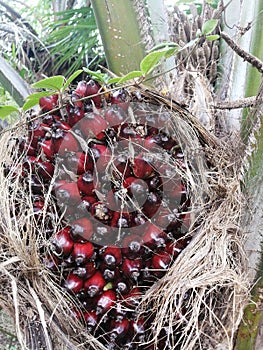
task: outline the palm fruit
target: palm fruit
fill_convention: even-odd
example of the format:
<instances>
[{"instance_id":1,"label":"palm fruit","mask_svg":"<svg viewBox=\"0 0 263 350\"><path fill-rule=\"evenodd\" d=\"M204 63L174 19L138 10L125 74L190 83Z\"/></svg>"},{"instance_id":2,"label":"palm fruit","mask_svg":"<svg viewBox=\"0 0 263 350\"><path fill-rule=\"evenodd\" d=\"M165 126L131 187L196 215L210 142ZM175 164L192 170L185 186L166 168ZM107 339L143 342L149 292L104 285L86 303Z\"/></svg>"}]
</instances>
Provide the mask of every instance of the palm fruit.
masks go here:
<instances>
[{"instance_id":1,"label":"palm fruit","mask_svg":"<svg viewBox=\"0 0 263 350\"><path fill-rule=\"evenodd\" d=\"M185 237L190 224L190 218L187 212L190 206L188 185L177 171L182 174L185 167L183 153L176 139L165 131L169 118L169 113L160 111L144 103L142 107L130 93L124 89L116 90L111 96L95 95L104 89L92 80L78 82L76 89L69 90L63 112L58 111L58 96L42 97L40 101L41 113L37 119L34 115L29 123L28 136L19 141L19 149L24 158L23 165L23 180L32 196L35 215L41 216L44 205L45 194L49 191L53 197L55 205L54 213L49 214L59 216L59 226L47 225L46 237L52 249L42 254L43 262L59 281L62 287L78 300L82 311L82 319L88 332L94 335L109 349L149 349L152 345L142 346L142 342L150 337L150 318L146 317L137 319L140 300L145 291L164 275L179 254L189 244L189 239ZM164 164L164 159L170 158L168 162ZM129 109L133 110L131 119Z\"/></svg>"}]
</instances>

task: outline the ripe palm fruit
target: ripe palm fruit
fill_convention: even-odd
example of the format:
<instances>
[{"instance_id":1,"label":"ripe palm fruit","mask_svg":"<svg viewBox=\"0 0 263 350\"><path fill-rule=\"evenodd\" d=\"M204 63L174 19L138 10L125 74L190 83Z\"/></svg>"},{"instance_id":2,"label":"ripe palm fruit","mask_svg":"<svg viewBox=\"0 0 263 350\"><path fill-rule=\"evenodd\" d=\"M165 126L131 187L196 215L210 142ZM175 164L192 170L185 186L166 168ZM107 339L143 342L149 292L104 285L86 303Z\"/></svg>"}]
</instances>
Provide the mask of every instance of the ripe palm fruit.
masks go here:
<instances>
[{"instance_id":1,"label":"ripe palm fruit","mask_svg":"<svg viewBox=\"0 0 263 350\"><path fill-rule=\"evenodd\" d=\"M145 319L138 319L138 307L143 294L157 280L163 276L165 272L190 241L185 237L190 225L190 217L187 212L190 205L188 184L181 178L185 168L184 155L176 139L168 134L170 114L162 110L158 111L146 102L141 105L128 100L137 98L123 88L105 97L100 93L105 89L92 80L78 82L76 89L70 89L62 111L58 107L58 95L40 98L40 106L42 110L38 118L33 117L29 124L28 135L18 141L20 156L24 159L20 176L17 168L6 170L22 178L32 198L34 217L43 226L43 210L47 193L51 194L54 201L54 212L47 213L50 221L45 223L45 237L50 240L52 250L43 257L43 262L61 281L61 285L81 304L81 313L74 312L72 317L77 317L85 323L87 331L96 336L108 349L144 350L148 347L139 344L151 337L149 315L145 315ZM59 220L59 226L53 225L53 216ZM164 346L160 341L160 349Z\"/></svg>"},{"instance_id":2,"label":"ripe palm fruit","mask_svg":"<svg viewBox=\"0 0 263 350\"><path fill-rule=\"evenodd\" d=\"M105 279L103 277L102 273L99 271L96 272L96 273L84 282L84 289L87 295L92 298L101 294L106 283Z\"/></svg>"}]
</instances>

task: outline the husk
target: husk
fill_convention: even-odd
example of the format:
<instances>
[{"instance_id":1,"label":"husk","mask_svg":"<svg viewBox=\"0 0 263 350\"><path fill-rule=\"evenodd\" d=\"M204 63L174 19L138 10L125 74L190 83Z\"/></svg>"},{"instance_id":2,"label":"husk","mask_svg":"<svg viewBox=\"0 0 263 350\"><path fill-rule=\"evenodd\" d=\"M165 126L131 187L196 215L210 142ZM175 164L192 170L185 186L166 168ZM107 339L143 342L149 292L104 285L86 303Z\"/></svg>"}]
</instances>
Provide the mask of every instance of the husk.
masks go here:
<instances>
[{"instance_id":1,"label":"husk","mask_svg":"<svg viewBox=\"0 0 263 350\"><path fill-rule=\"evenodd\" d=\"M179 326L181 331L180 339L176 338L172 342L172 349L178 349L177 344L179 340L181 350L202 349L215 349L221 347L232 350L234 335L241 317L242 307L247 300L248 290L246 271L246 256L243 250L243 234L240 224L243 201L240 186L239 173L240 159L237 153L232 150L230 143L225 144L208 132L196 118L174 101L169 100L148 88L140 87L141 93L145 101L166 107L170 113L172 121L172 130L182 147L188 166L184 175L191 188L192 216L191 242L179 256L166 275L153 286L145 295L140 306L141 314L150 309L154 310L155 320L152 324L153 338L157 339L162 327L171 332L172 328ZM47 196L42 224L34 222L32 205L30 197L19 181L19 177L14 178L6 177L4 173L5 164L12 164L14 168L21 166L22 159L17 159L16 146L10 140L25 132L26 127L19 124L16 128L2 134L0 142L0 204L1 216L0 221L1 237L0 242L1 306L11 314L15 320L17 337L23 349L105 349L95 338L85 332L85 328L72 317L70 307L74 302L55 281L52 275L41 262L40 247L48 247L45 237L45 216L48 217L48 206L53 204L51 196ZM12 217L15 207L15 201L19 198L20 203L18 214ZM61 218L57 217L54 224L59 227Z\"/></svg>"}]
</instances>

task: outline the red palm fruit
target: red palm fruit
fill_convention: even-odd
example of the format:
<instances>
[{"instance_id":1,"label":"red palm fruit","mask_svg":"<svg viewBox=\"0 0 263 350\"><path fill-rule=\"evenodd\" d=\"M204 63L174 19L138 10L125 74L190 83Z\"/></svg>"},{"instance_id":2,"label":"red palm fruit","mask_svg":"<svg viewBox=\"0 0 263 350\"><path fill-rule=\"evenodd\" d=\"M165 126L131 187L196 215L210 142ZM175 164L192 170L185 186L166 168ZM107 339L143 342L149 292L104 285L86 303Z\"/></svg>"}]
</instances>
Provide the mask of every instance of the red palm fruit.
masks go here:
<instances>
[{"instance_id":1,"label":"red palm fruit","mask_svg":"<svg viewBox=\"0 0 263 350\"><path fill-rule=\"evenodd\" d=\"M93 228L92 223L88 218L84 217L85 218L80 218L74 221L70 224L71 228L71 229L70 233L73 240L76 241L88 241L91 237L93 233Z\"/></svg>"},{"instance_id":2,"label":"red palm fruit","mask_svg":"<svg viewBox=\"0 0 263 350\"><path fill-rule=\"evenodd\" d=\"M80 292L83 287L83 280L79 277L71 272L70 272L67 277L63 284L63 287L67 290L75 294Z\"/></svg>"},{"instance_id":3,"label":"red palm fruit","mask_svg":"<svg viewBox=\"0 0 263 350\"><path fill-rule=\"evenodd\" d=\"M151 268L155 270L160 270L152 272L158 277L161 277L164 273L164 271L159 271L162 270L167 270L172 260L172 258L170 254L166 251L163 251L153 255L152 259Z\"/></svg>"},{"instance_id":4,"label":"red palm fruit","mask_svg":"<svg viewBox=\"0 0 263 350\"><path fill-rule=\"evenodd\" d=\"M127 115L123 112L124 111L117 106L118 105L114 105L112 106L111 106L106 110L104 115L105 117L105 119L108 123L110 127L114 127L117 128L124 122L127 117Z\"/></svg>"},{"instance_id":5,"label":"red palm fruit","mask_svg":"<svg viewBox=\"0 0 263 350\"><path fill-rule=\"evenodd\" d=\"M87 96L95 95L99 93L100 89L100 87L95 81L91 80L87 83L87 91L86 89ZM101 103L101 95L97 95L92 97L92 100L96 106L96 107L100 107Z\"/></svg>"},{"instance_id":6,"label":"red palm fruit","mask_svg":"<svg viewBox=\"0 0 263 350\"><path fill-rule=\"evenodd\" d=\"M163 231L157 226L153 224L150 224L147 229L143 237L143 241L145 245L151 249L153 249L160 248L165 246L168 239L167 234Z\"/></svg>"},{"instance_id":7,"label":"red palm fruit","mask_svg":"<svg viewBox=\"0 0 263 350\"><path fill-rule=\"evenodd\" d=\"M79 100L83 97L82 96L78 94L73 92L71 95L71 103L75 106L73 107L83 109L84 103L82 100Z\"/></svg>"},{"instance_id":8,"label":"red palm fruit","mask_svg":"<svg viewBox=\"0 0 263 350\"><path fill-rule=\"evenodd\" d=\"M28 140L31 146L35 148L36 148L40 140L44 139L47 132L50 128L47 124L43 123L42 124L39 120L35 120L29 128Z\"/></svg>"},{"instance_id":9,"label":"red palm fruit","mask_svg":"<svg viewBox=\"0 0 263 350\"><path fill-rule=\"evenodd\" d=\"M114 306L116 302L116 293L112 290L106 290L108 291L104 291L99 297L97 303L96 314L104 314L111 310Z\"/></svg>"},{"instance_id":10,"label":"red palm fruit","mask_svg":"<svg viewBox=\"0 0 263 350\"><path fill-rule=\"evenodd\" d=\"M84 210L84 214L85 212L87 215L87 211L89 211L92 206L92 204L96 203L97 202L97 198L94 196L86 196L82 197L82 203L81 201ZM80 209L81 211L81 208Z\"/></svg>"},{"instance_id":11,"label":"red palm fruit","mask_svg":"<svg viewBox=\"0 0 263 350\"><path fill-rule=\"evenodd\" d=\"M87 331L90 333L97 327L99 319L98 320L98 316L95 311L91 311L89 312L87 311L83 313L83 317L85 322Z\"/></svg>"},{"instance_id":12,"label":"red palm fruit","mask_svg":"<svg viewBox=\"0 0 263 350\"><path fill-rule=\"evenodd\" d=\"M161 190L161 192L163 188L162 183L162 179L159 175L158 173L157 175L156 175L151 178L146 180L146 182L148 186L150 191L156 191Z\"/></svg>"},{"instance_id":13,"label":"red palm fruit","mask_svg":"<svg viewBox=\"0 0 263 350\"><path fill-rule=\"evenodd\" d=\"M56 188L56 197L60 202L61 203L70 204L72 205L78 203L81 199L78 187L76 183L75 182L71 182L61 181L60 185Z\"/></svg>"},{"instance_id":14,"label":"red palm fruit","mask_svg":"<svg viewBox=\"0 0 263 350\"><path fill-rule=\"evenodd\" d=\"M112 268L114 268L122 263L122 256L121 249L117 247L102 247L99 253L106 265Z\"/></svg>"},{"instance_id":15,"label":"red palm fruit","mask_svg":"<svg viewBox=\"0 0 263 350\"><path fill-rule=\"evenodd\" d=\"M150 163L149 164L148 156L146 156L146 154L141 153L136 157L134 158L132 167L134 176L138 177L136 178L146 179L153 175L154 173L154 169Z\"/></svg>"},{"instance_id":16,"label":"red palm fruit","mask_svg":"<svg viewBox=\"0 0 263 350\"><path fill-rule=\"evenodd\" d=\"M57 121L61 119L61 117L57 115L49 114L45 114L47 115L42 116L42 121L43 123L48 125L50 127Z\"/></svg>"},{"instance_id":17,"label":"red palm fruit","mask_svg":"<svg viewBox=\"0 0 263 350\"><path fill-rule=\"evenodd\" d=\"M170 210L168 206L161 206L158 213L154 219L154 223L159 227L163 229L166 229L169 225L169 224L173 222L176 223L177 221L176 215Z\"/></svg>"},{"instance_id":18,"label":"red palm fruit","mask_svg":"<svg viewBox=\"0 0 263 350\"><path fill-rule=\"evenodd\" d=\"M79 81L75 90L75 93L81 96L82 97L86 97L87 95L87 82L85 81Z\"/></svg>"},{"instance_id":19,"label":"red palm fruit","mask_svg":"<svg viewBox=\"0 0 263 350\"><path fill-rule=\"evenodd\" d=\"M141 318L139 318L139 319L131 321L131 331L133 335L133 341L139 343L143 343L145 339L145 320Z\"/></svg>"},{"instance_id":20,"label":"red palm fruit","mask_svg":"<svg viewBox=\"0 0 263 350\"><path fill-rule=\"evenodd\" d=\"M94 167L94 163L93 160L89 154L84 152L81 152L77 153L77 157L78 155L79 157L77 172L78 175L83 173L89 170L92 171L93 171Z\"/></svg>"},{"instance_id":21,"label":"red palm fruit","mask_svg":"<svg viewBox=\"0 0 263 350\"><path fill-rule=\"evenodd\" d=\"M47 139L40 143L42 151L43 151L45 155L48 160L53 161L53 160L55 153L54 146L51 139Z\"/></svg>"},{"instance_id":22,"label":"red palm fruit","mask_svg":"<svg viewBox=\"0 0 263 350\"><path fill-rule=\"evenodd\" d=\"M92 196L94 193L94 187L95 189L94 182L95 184L93 173L90 171L88 171L83 174L79 176L77 183L78 189L84 194L88 196Z\"/></svg>"},{"instance_id":23,"label":"red palm fruit","mask_svg":"<svg viewBox=\"0 0 263 350\"><path fill-rule=\"evenodd\" d=\"M98 172L105 172L106 167L107 167L111 160L112 156L111 152L108 147L107 147L104 145L94 144L91 148L91 150L96 161L96 165L95 165Z\"/></svg>"},{"instance_id":24,"label":"red palm fruit","mask_svg":"<svg viewBox=\"0 0 263 350\"><path fill-rule=\"evenodd\" d=\"M53 129L58 129L62 130L67 131L71 130L71 127L67 122L63 121L61 119L56 121L53 124Z\"/></svg>"},{"instance_id":25,"label":"red palm fruit","mask_svg":"<svg viewBox=\"0 0 263 350\"><path fill-rule=\"evenodd\" d=\"M75 136L70 132L68 132L64 131L63 133L62 131L62 137L57 139L52 139L52 141L54 145L55 153L59 153L60 156L64 156L67 152L77 152L79 149L79 144Z\"/></svg>"},{"instance_id":26,"label":"red palm fruit","mask_svg":"<svg viewBox=\"0 0 263 350\"><path fill-rule=\"evenodd\" d=\"M100 271L102 272L103 276L106 281L113 281L115 279L116 269L111 269L104 263L103 262L100 266Z\"/></svg>"},{"instance_id":27,"label":"red palm fruit","mask_svg":"<svg viewBox=\"0 0 263 350\"><path fill-rule=\"evenodd\" d=\"M110 223L111 219L112 219L113 213L103 202L97 202L93 204L90 211L91 212L91 216L92 214L96 220L97 219L103 223Z\"/></svg>"},{"instance_id":28,"label":"red palm fruit","mask_svg":"<svg viewBox=\"0 0 263 350\"><path fill-rule=\"evenodd\" d=\"M111 227L124 228L126 228L130 227L131 221L131 217L130 213L125 212L119 213L121 212L114 212L113 215L111 222Z\"/></svg>"},{"instance_id":29,"label":"red palm fruit","mask_svg":"<svg viewBox=\"0 0 263 350\"><path fill-rule=\"evenodd\" d=\"M142 267L142 263L141 259L137 259L133 260L126 258L124 258L121 267L121 269L125 277L132 280L137 281L140 275Z\"/></svg>"},{"instance_id":30,"label":"red palm fruit","mask_svg":"<svg viewBox=\"0 0 263 350\"><path fill-rule=\"evenodd\" d=\"M41 97L39 101L39 104L43 111L50 111L57 107L58 97L58 96L59 95L55 94L50 96Z\"/></svg>"},{"instance_id":31,"label":"red palm fruit","mask_svg":"<svg viewBox=\"0 0 263 350\"><path fill-rule=\"evenodd\" d=\"M136 126L133 124L124 123L119 127L119 131L118 133L121 138L126 139L131 139L133 140L137 135L138 137L136 130ZM123 143L122 144L127 145L129 144L123 141L125 140L122 140Z\"/></svg>"},{"instance_id":32,"label":"red palm fruit","mask_svg":"<svg viewBox=\"0 0 263 350\"><path fill-rule=\"evenodd\" d=\"M118 322L122 321L125 318L127 318L127 314L128 310L127 309L123 304L122 302L118 301L117 301L115 305L115 307L113 311L114 317L114 319Z\"/></svg>"},{"instance_id":33,"label":"red palm fruit","mask_svg":"<svg viewBox=\"0 0 263 350\"><path fill-rule=\"evenodd\" d=\"M158 134L154 134L154 135L147 136L144 141L144 146L147 150L151 151L160 149L160 145L161 141L160 136Z\"/></svg>"},{"instance_id":34,"label":"red palm fruit","mask_svg":"<svg viewBox=\"0 0 263 350\"><path fill-rule=\"evenodd\" d=\"M37 161L39 162L35 162L35 172L39 177L45 181L50 180L52 177L54 173L54 164L48 161L42 161L44 162Z\"/></svg>"},{"instance_id":35,"label":"red palm fruit","mask_svg":"<svg viewBox=\"0 0 263 350\"><path fill-rule=\"evenodd\" d=\"M87 279L89 278L97 271L95 262L93 261L88 261L87 263L82 266L79 266L73 270L73 274L74 274L83 279Z\"/></svg>"},{"instance_id":36,"label":"red palm fruit","mask_svg":"<svg viewBox=\"0 0 263 350\"><path fill-rule=\"evenodd\" d=\"M161 142L161 147L164 149L169 151L170 150L177 145L177 142L171 137L170 137L165 133L161 132L160 134Z\"/></svg>"},{"instance_id":37,"label":"red palm fruit","mask_svg":"<svg viewBox=\"0 0 263 350\"><path fill-rule=\"evenodd\" d=\"M102 223L96 222L94 226L93 239L96 243L101 244L102 242L102 245L109 244L113 241L113 233L111 227Z\"/></svg>"},{"instance_id":38,"label":"red palm fruit","mask_svg":"<svg viewBox=\"0 0 263 350\"><path fill-rule=\"evenodd\" d=\"M124 295L128 293L130 291L131 287L131 280L128 281L127 279L119 278L114 280L114 288L118 294Z\"/></svg>"},{"instance_id":39,"label":"red palm fruit","mask_svg":"<svg viewBox=\"0 0 263 350\"><path fill-rule=\"evenodd\" d=\"M96 139L99 134L100 136L98 139L102 139L100 133L105 131L108 127L108 123L107 122L102 116L98 114L93 112L88 112L90 113L85 113L84 118L78 122L77 129L81 132L84 137L96 137Z\"/></svg>"},{"instance_id":40,"label":"red palm fruit","mask_svg":"<svg viewBox=\"0 0 263 350\"><path fill-rule=\"evenodd\" d=\"M68 117L68 124L72 127L81 120L84 116L84 110L80 108L76 107L70 111Z\"/></svg>"},{"instance_id":41,"label":"red palm fruit","mask_svg":"<svg viewBox=\"0 0 263 350\"><path fill-rule=\"evenodd\" d=\"M126 257L130 259L134 259L140 257L138 256L142 256L144 252L144 248L142 245L142 240L140 236L135 234L133 234L124 238L122 244L122 254Z\"/></svg>"},{"instance_id":42,"label":"red palm fruit","mask_svg":"<svg viewBox=\"0 0 263 350\"><path fill-rule=\"evenodd\" d=\"M146 182L142 180L135 177L127 177L123 182L123 187L126 188L127 188L129 196L133 196L138 200L142 194L146 196L146 195L148 191L148 187Z\"/></svg>"},{"instance_id":43,"label":"red palm fruit","mask_svg":"<svg viewBox=\"0 0 263 350\"><path fill-rule=\"evenodd\" d=\"M157 212L161 205L161 201L162 202L160 197L157 193L151 192L149 192L146 200L142 207L142 212L148 217L146 218L151 218Z\"/></svg>"},{"instance_id":44,"label":"red palm fruit","mask_svg":"<svg viewBox=\"0 0 263 350\"><path fill-rule=\"evenodd\" d=\"M37 149L31 145L30 141L28 142L24 141L26 140L21 140L19 143L19 149L21 153L25 153L28 156L36 156Z\"/></svg>"},{"instance_id":45,"label":"red palm fruit","mask_svg":"<svg viewBox=\"0 0 263 350\"><path fill-rule=\"evenodd\" d=\"M127 101L128 97L128 93L126 90L122 89L118 90L117 90L112 94L111 101L111 105L116 104L122 109L125 111L127 111L129 106L129 102Z\"/></svg>"},{"instance_id":46,"label":"red palm fruit","mask_svg":"<svg viewBox=\"0 0 263 350\"><path fill-rule=\"evenodd\" d=\"M72 256L75 261L76 264L79 265L86 263L93 257L94 251L94 247L92 243L90 242L75 242L74 245L72 252Z\"/></svg>"},{"instance_id":47,"label":"red palm fruit","mask_svg":"<svg viewBox=\"0 0 263 350\"><path fill-rule=\"evenodd\" d=\"M127 334L129 330L130 324L129 320L125 318L124 318L120 321L112 320L111 323L110 327L111 331L110 330L109 336L110 342L114 344L116 340L117 342L121 340L124 341Z\"/></svg>"},{"instance_id":48,"label":"red palm fruit","mask_svg":"<svg viewBox=\"0 0 263 350\"><path fill-rule=\"evenodd\" d=\"M134 288L129 291L129 292L124 295L122 295L122 298L123 306L133 309L138 306L142 295L142 293L139 288L140 287L134 287Z\"/></svg>"},{"instance_id":49,"label":"red palm fruit","mask_svg":"<svg viewBox=\"0 0 263 350\"><path fill-rule=\"evenodd\" d=\"M124 155L119 155L116 160L113 161L114 165L112 174L114 178L122 180L131 176L132 176L131 164L129 159Z\"/></svg>"},{"instance_id":50,"label":"red palm fruit","mask_svg":"<svg viewBox=\"0 0 263 350\"><path fill-rule=\"evenodd\" d=\"M175 242L171 242L167 243L165 250L171 257L173 259L175 259L186 246L188 242L187 241L186 239L180 239Z\"/></svg>"},{"instance_id":51,"label":"red palm fruit","mask_svg":"<svg viewBox=\"0 0 263 350\"><path fill-rule=\"evenodd\" d=\"M95 274L85 281L84 285L84 289L87 295L92 298L102 293L103 289L106 284L106 282L101 272L99 271L98 270Z\"/></svg>"},{"instance_id":52,"label":"red palm fruit","mask_svg":"<svg viewBox=\"0 0 263 350\"><path fill-rule=\"evenodd\" d=\"M52 271L57 272L61 263L61 260L56 255L52 254L46 254L43 259L43 263L44 265L47 269Z\"/></svg>"},{"instance_id":53,"label":"red palm fruit","mask_svg":"<svg viewBox=\"0 0 263 350\"><path fill-rule=\"evenodd\" d=\"M70 229L71 228L67 227L57 232L55 236L51 242L54 249L54 253L57 255L65 257L68 257L71 253L73 249L74 243L70 235Z\"/></svg>"},{"instance_id":54,"label":"red palm fruit","mask_svg":"<svg viewBox=\"0 0 263 350\"><path fill-rule=\"evenodd\" d=\"M143 214L139 212L134 212L132 215L132 226L138 226L138 228L141 232L141 230L139 226L147 224L149 222L147 217ZM137 233L137 230L136 231Z\"/></svg>"}]
</instances>

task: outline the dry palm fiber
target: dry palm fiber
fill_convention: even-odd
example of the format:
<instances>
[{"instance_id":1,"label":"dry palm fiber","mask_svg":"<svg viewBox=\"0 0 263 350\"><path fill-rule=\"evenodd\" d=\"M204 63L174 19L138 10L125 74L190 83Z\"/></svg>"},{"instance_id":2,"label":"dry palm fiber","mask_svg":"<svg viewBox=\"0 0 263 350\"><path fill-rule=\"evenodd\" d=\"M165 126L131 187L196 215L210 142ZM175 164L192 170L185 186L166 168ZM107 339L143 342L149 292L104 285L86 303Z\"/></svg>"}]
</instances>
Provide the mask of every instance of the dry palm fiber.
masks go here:
<instances>
[{"instance_id":1,"label":"dry palm fiber","mask_svg":"<svg viewBox=\"0 0 263 350\"><path fill-rule=\"evenodd\" d=\"M170 334L170 339L164 347L172 349L213 349L224 341L228 350L233 347L233 337L241 316L240 310L245 300L247 285L245 270L245 254L243 250L243 234L239 227L243 202L238 174L240 161L239 156L229 145L222 142L207 131L196 118L179 105L144 87L136 87L140 92L144 103L149 103L169 112L170 116L169 128L183 150L187 166L183 173L184 179L189 185L191 197L191 215L192 221L189 234L193 239L177 258L164 277L157 281L145 294L138 309L142 314L149 309L153 309L152 335L158 349L158 337L164 330ZM1 267L1 304L15 319L18 338L24 348L37 349L103 349L103 345L85 331L85 327L72 316L71 304L77 302L59 285L58 280L43 264L43 254L50 248L46 238L46 223L51 221L58 230L61 226L61 219L59 215L50 217L50 208L56 208L50 191L45 197L45 204L40 220L34 216L31 197L17 176L7 176L5 171L7 164L12 164L12 169L21 169L22 157L17 154L15 138L26 133L26 125L18 124L15 128L2 134L1 141ZM177 336L175 329L180 330Z\"/></svg>"}]
</instances>

